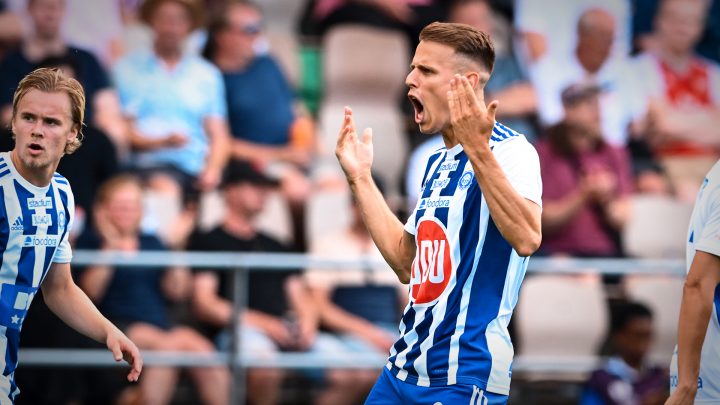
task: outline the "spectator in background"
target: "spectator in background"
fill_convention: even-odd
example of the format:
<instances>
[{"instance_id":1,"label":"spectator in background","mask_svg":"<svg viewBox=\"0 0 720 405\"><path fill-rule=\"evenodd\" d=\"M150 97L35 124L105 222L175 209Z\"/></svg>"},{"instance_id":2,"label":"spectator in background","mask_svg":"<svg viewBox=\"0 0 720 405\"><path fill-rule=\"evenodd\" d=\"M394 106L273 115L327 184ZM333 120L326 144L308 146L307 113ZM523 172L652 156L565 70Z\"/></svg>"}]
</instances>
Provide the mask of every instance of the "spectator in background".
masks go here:
<instances>
[{"instance_id":1,"label":"spectator in background","mask_svg":"<svg viewBox=\"0 0 720 405\"><path fill-rule=\"evenodd\" d=\"M201 25L201 9L195 0L147 0L141 6L140 15L153 29L154 43L152 50L141 50L126 56L115 67L114 74L123 109L130 126L130 143L133 150L131 165L152 190L177 201L184 201L191 208L201 192L213 189L218 185L229 150L229 138L224 88L220 72L212 65L198 56L183 53L183 42L194 27ZM181 217L189 220L178 223L176 231L169 233L168 242L173 246L181 244L192 226L192 215Z\"/></svg>"},{"instance_id":2,"label":"spectator in background","mask_svg":"<svg viewBox=\"0 0 720 405\"><path fill-rule=\"evenodd\" d=\"M223 73L232 143L230 150L233 158L257 162L281 177L281 190L289 205L296 246L300 251L305 251L305 202L310 192L310 183L306 175L314 145L314 137L309 119L294 111L294 100L293 91L283 74L277 62L269 55L257 55L254 47L263 27L262 15L259 7L248 1L230 1L223 7L210 24L208 41L203 55L214 63Z\"/></svg>"},{"instance_id":3,"label":"spectator in background","mask_svg":"<svg viewBox=\"0 0 720 405\"><path fill-rule=\"evenodd\" d=\"M720 69L718 65L697 55L694 50L705 25L708 2L704 0L662 0L655 21L653 36L655 43L653 49L637 57L635 69L633 95L639 99L637 103L646 106L647 116L636 124L636 131L644 137L662 165L679 197L691 202L706 173L720 156L720 137L717 132L720 121Z\"/></svg>"},{"instance_id":4,"label":"spectator in background","mask_svg":"<svg viewBox=\"0 0 720 405\"><path fill-rule=\"evenodd\" d=\"M299 272L295 270L282 271L250 271L248 278L248 308L240 315L243 326L240 332L242 354L270 358L280 351L311 351L329 354L336 347L329 336L317 334L317 308ZM208 233L192 235L188 249L199 251L251 252L289 252L286 247L256 229L254 220L263 209L267 192L278 183L265 175L249 162L231 161L225 173L222 185L226 207L226 211L222 224ZM194 285L194 307L197 318L205 325L207 336L215 340L220 350L228 350L230 345L233 305L233 286L231 273L203 268L196 273ZM248 401L254 404L276 404L279 398L279 388L285 375L281 369L251 369L248 374ZM328 390L337 390L336 385L347 387L348 381L330 376ZM334 403L347 403L342 400Z\"/></svg>"},{"instance_id":5,"label":"spectator in background","mask_svg":"<svg viewBox=\"0 0 720 405\"><path fill-rule=\"evenodd\" d=\"M5 0L0 0L0 60L2 60L6 50L14 46L18 42L19 42L22 36L22 28L21 21L18 15L10 10L8 8Z\"/></svg>"},{"instance_id":6,"label":"spectator in background","mask_svg":"<svg viewBox=\"0 0 720 405\"><path fill-rule=\"evenodd\" d=\"M632 97L631 69L625 57L611 58L612 47L615 42L620 23L613 14L601 6L586 9L577 20L577 43L573 53L542 59L531 71L531 78L538 95L538 111L541 122L544 126L554 125L562 120L564 111L560 93L569 85L581 81L594 81L606 90L600 95L600 114L602 134L607 142L617 146L626 146L629 136L629 126L633 120L642 114L642 109L630 101Z\"/></svg>"},{"instance_id":7,"label":"spectator in background","mask_svg":"<svg viewBox=\"0 0 720 405\"><path fill-rule=\"evenodd\" d=\"M631 39L631 7L630 0L547 0L543 1L529 0L515 0L514 14L515 18L514 25L519 35L520 51L522 58L530 67L545 58L550 59L565 60L567 56L573 53L577 40L576 29L579 16L590 8L602 7L610 13L617 24L617 40L613 43L612 55L623 58L629 54Z\"/></svg>"},{"instance_id":8,"label":"spectator in background","mask_svg":"<svg viewBox=\"0 0 720 405\"><path fill-rule=\"evenodd\" d=\"M619 234L629 215L629 197L632 191L632 183L629 158L626 150L612 145L602 138L600 124L600 98L601 88L591 83L578 83L568 87L561 93L566 116L562 122L548 129L542 140L537 145L544 187L542 220L543 232L542 252L546 254L591 257L613 257L622 255Z\"/></svg>"},{"instance_id":9,"label":"spectator in background","mask_svg":"<svg viewBox=\"0 0 720 405\"><path fill-rule=\"evenodd\" d=\"M407 289L388 268L371 267L369 262L368 268L344 268L334 271L322 270L312 270L306 273L306 278L311 289L313 296L318 301L321 327L330 332L339 335L342 345L342 353L385 357L398 336L399 311L407 302ZM317 240L312 241L311 252L322 257L333 257L345 259L368 259L382 264L382 256L372 240L362 220L357 204L352 200L352 219L349 227L338 232L325 235ZM341 375L353 383L342 389L344 401L326 394L320 404L356 403L368 394L379 374L377 370L336 370L335 375Z\"/></svg>"},{"instance_id":10,"label":"spectator in background","mask_svg":"<svg viewBox=\"0 0 720 405\"><path fill-rule=\"evenodd\" d=\"M104 314L121 328L141 349L164 351L184 351L196 353L210 353L214 351L213 344L196 331L187 327L172 325L166 309L167 301L181 301L189 297L192 283L191 276L187 269L173 268L163 272L150 268L128 268L98 265L87 267L81 274L78 283ZM165 247L156 237L141 233L140 226L142 214L142 187L140 181L128 174L109 179L98 191L95 209L95 229L88 232L78 241L78 247L87 249L130 252L145 251L164 251ZM200 397L205 404L227 404L229 400L230 374L224 366L191 368L187 370L196 384ZM179 369L174 367L148 366L140 382L143 404L170 404L177 381Z\"/></svg>"},{"instance_id":11,"label":"spectator in background","mask_svg":"<svg viewBox=\"0 0 720 405\"><path fill-rule=\"evenodd\" d=\"M614 308L610 330L613 355L598 369L593 372L586 384L579 405L662 405L668 395L668 370L649 364L647 358L653 339L653 315L649 308L640 303L624 302Z\"/></svg>"},{"instance_id":12,"label":"spectator in background","mask_svg":"<svg viewBox=\"0 0 720 405\"><path fill-rule=\"evenodd\" d=\"M501 41L494 26L503 22L502 17L494 13L488 0L457 0L450 9L449 18L450 22L464 23L475 27L490 34L496 47L496 59L492 74L485 88L486 92L486 98L499 101L504 108L499 109L497 119L516 131L525 135L529 141L534 142L538 136L534 121L537 110L537 101L535 91L527 76L520 66L510 46L510 41Z\"/></svg>"},{"instance_id":13,"label":"spectator in background","mask_svg":"<svg viewBox=\"0 0 720 405\"><path fill-rule=\"evenodd\" d=\"M97 59L88 51L69 45L62 35L62 23L65 12L65 0L27 0L27 10L33 28L17 49L7 54L0 64L0 125L5 126L9 123L13 92L21 78L33 70L38 62L48 57L69 54L73 55L79 66L77 78L85 90L88 100L85 113L86 120L106 132L121 151L125 151L125 126L122 121L116 92L112 89L107 75Z\"/></svg>"}]
</instances>

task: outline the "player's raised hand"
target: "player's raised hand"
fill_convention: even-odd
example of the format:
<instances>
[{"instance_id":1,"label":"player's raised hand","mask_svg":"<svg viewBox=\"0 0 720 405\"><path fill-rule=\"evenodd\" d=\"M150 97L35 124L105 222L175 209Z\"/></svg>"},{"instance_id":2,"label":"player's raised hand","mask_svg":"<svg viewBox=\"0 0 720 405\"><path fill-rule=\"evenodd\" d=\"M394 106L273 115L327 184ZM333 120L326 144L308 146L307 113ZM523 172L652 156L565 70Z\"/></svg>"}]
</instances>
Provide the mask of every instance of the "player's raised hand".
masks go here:
<instances>
[{"instance_id":1,"label":"player's raised hand","mask_svg":"<svg viewBox=\"0 0 720 405\"><path fill-rule=\"evenodd\" d=\"M345 107L345 113L336 148L336 155L341 166L349 182L352 182L365 175L370 176L373 158L372 131L370 128L366 128L361 139L357 134L352 114L352 110L348 107Z\"/></svg>"},{"instance_id":2,"label":"player's raised hand","mask_svg":"<svg viewBox=\"0 0 720 405\"><path fill-rule=\"evenodd\" d=\"M495 114L499 103L496 99L486 106L481 92L479 96L475 94L471 84L467 77L456 74L450 84L450 89L447 94L453 132L455 139L465 147L476 145L482 143L489 144L495 122Z\"/></svg>"},{"instance_id":3,"label":"player's raised hand","mask_svg":"<svg viewBox=\"0 0 720 405\"><path fill-rule=\"evenodd\" d=\"M133 382L137 381L142 371L143 361L139 350L133 342L119 330L116 329L109 333L106 340L106 344L108 348L113 354L115 361L120 361L124 359L131 367L131 369L127 377L128 381Z\"/></svg>"}]
</instances>

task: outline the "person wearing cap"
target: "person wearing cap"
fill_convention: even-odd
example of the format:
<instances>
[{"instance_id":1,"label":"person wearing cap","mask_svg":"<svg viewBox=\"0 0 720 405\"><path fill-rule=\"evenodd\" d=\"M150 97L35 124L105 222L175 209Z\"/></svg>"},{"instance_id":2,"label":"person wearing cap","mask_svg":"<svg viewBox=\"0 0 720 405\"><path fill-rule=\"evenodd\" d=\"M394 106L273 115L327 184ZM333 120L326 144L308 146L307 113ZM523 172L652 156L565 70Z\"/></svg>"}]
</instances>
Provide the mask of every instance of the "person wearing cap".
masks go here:
<instances>
[{"instance_id":1,"label":"person wearing cap","mask_svg":"<svg viewBox=\"0 0 720 405\"><path fill-rule=\"evenodd\" d=\"M240 335L242 355L248 355L270 358L280 351L304 351L330 353L336 349L333 338L325 334L318 334L318 310L299 270L286 270L278 271L250 269L248 276L248 307L241 315L242 326ZM196 251L251 252L286 253L290 250L278 241L256 228L255 220L264 208L268 192L278 186L278 181L265 175L256 165L243 161L231 160L225 171L221 184L226 210L220 225L207 232L196 232L190 238L187 249ZM207 336L215 341L220 350L228 350L231 342L233 319L232 273L210 268L197 269L194 279L193 309ZM279 401L280 387L285 374L281 369L251 369L248 374L248 401L254 404L275 404ZM329 377L331 388L336 381Z\"/></svg>"},{"instance_id":2,"label":"person wearing cap","mask_svg":"<svg viewBox=\"0 0 720 405\"><path fill-rule=\"evenodd\" d=\"M616 257L622 254L618 236L629 215L629 199L632 189L629 155L625 149L611 145L602 137L600 117L600 96L602 88L592 82L579 82L566 87L561 93L565 116L560 123L548 129L544 137L537 145L544 187L542 220L543 236L541 251L547 254L562 254L589 257Z\"/></svg>"},{"instance_id":3,"label":"person wearing cap","mask_svg":"<svg viewBox=\"0 0 720 405\"><path fill-rule=\"evenodd\" d=\"M200 57L183 51L183 43L192 30L202 24L202 9L196 0L147 0L141 6L140 15L153 31L154 40L152 49L134 52L121 59L114 68L114 78L120 96L123 112L129 124L129 139L133 151L130 164L153 191L178 198L184 197L185 203L196 201L200 192L217 187L228 156L229 137L223 80L218 69ZM179 241L167 241L173 244Z\"/></svg>"}]
</instances>

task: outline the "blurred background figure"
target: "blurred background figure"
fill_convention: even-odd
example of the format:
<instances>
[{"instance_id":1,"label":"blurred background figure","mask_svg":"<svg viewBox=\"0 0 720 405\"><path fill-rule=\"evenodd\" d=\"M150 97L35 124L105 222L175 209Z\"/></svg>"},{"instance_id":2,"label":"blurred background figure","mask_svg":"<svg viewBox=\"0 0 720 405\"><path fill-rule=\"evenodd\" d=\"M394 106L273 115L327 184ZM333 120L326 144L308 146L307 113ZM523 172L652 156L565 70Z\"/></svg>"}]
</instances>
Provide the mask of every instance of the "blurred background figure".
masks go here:
<instances>
[{"instance_id":1,"label":"blurred background figure","mask_svg":"<svg viewBox=\"0 0 720 405\"><path fill-rule=\"evenodd\" d=\"M62 35L62 24L66 9L65 0L27 0L26 8L29 19L30 28L18 47L0 59L0 124L4 127L8 125L13 93L20 79L33 70L39 61L52 56L72 55L78 66L76 73L78 81L83 85L87 98L85 114L85 121L101 129L108 134L120 151L126 151L125 127L121 117L117 95L112 87L106 72L96 57L88 51L70 44Z\"/></svg>"},{"instance_id":2,"label":"blurred background figure","mask_svg":"<svg viewBox=\"0 0 720 405\"><path fill-rule=\"evenodd\" d=\"M318 301L320 328L338 336L341 343L341 353L385 357L398 337L399 314L407 301L407 287L401 284L392 270L384 266L374 266L369 262L367 268L344 268L333 271L323 270L309 270L305 276L313 296ZM347 228L324 236L313 241L310 252L321 257L345 259L364 259L378 263L384 263L382 256L372 240L363 222L355 202L351 201L351 222ZM351 384L337 385L341 389L334 393L326 391L317 404L352 403L358 403L368 394L379 374L379 370L335 370L327 378L340 377Z\"/></svg>"},{"instance_id":3,"label":"blurred background figure","mask_svg":"<svg viewBox=\"0 0 720 405\"><path fill-rule=\"evenodd\" d=\"M157 230L166 242L175 247L181 245L192 228L194 208L200 192L211 190L218 185L229 150L229 136L226 118L227 110L222 76L216 67L198 56L183 52L183 42L191 31L202 23L202 7L195 0L147 0L142 4L140 15L152 28L154 36L153 49L140 50L123 58L115 67L114 74L124 113L130 126L131 166L153 191L167 202L159 205L166 211L184 201L185 215L170 219Z\"/></svg>"},{"instance_id":4,"label":"blurred background figure","mask_svg":"<svg viewBox=\"0 0 720 405\"><path fill-rule=\"evenodd\" d=\"M622 255L619 235L630 214L629 197L632 191L632 183L629 158L626 150L612 145L602 138L600 122L600 98L601 88L591 83L577 83L566 88L561 94L566 115L563 121L549 129L537 146L541 167L544 188L543 193L543 239L541 250L544 254L589 257L616 257Z\"/></svg>"},{"instance_id":5,"label":"blurred background figure","mask_svg":"<svg viewBox=\"0 0 720 405\"><path fill-rule=\"evenodd\" d=\"M637 57L635 69L633 96L638 98L637 103L646 106L647 113L644 122L638 123L638 131L657 157L668 176L677 196L685 201L693 201L704 176L720 156L720 138L718 131L720 120L720 67L715 63L698 55L695 50L705 26L709 2L704 0L662 0L659 4L652 35L654 45L646 52Z\"/></svg>"},{"instance_id":6,"label":"blurred background figure","mask_svg":"<svg viewBox=\"0 0 720 405\"><path fill-rule=\"evenodd\" d=\"M240 346L243 354L270 359L281 351L307 351L322 354L337 353L337 346L331 337L317 334L318 316L317 307L300 272L296 270L280 271L250 270L248 278L249 292L247 309L241 314ZM190 238L189 249L199 251L244 252L288 252L289 248L257 230L254 220L263 208L268 191L278 185L277 181L268 177L250 163L241 161L231 161L225 172L222 188L227 209L221 225L206 233L196 233ZM203 325L207 336L215 341L220 350L229 350L231 341L233 287L231 273L210 269L200 269L195 275L193 299L196 316ZM286 373L283 369L251 369L248 374L248 400L254 404L277 404L281 394L280 388ZM337 384L346 389L353 382L340 375L336 378L329 377L327 389L337 392L332 398L341 401L327 403L347 403L341 399L346 391L337 389Z\"/></svg>"},{"instance_id":7,"label":"blurred background figure","mask_svg":"<svg viewBox=\"0 0 720 405\"><path fill-rule=\"evenodd\" d=\"M649 308L642 304L633 302L623 302L614 307L611 319L610 332L612 354L601 367L593 372L586 384L579 405L662 405L668 396L669 378L667 368L650 364L647 359L653 340L654 332L653 315Z\"/></svg>"},{"instance_id":8,"label":"blurred background figure","mask_svg":"<svg viewBox=\"0 0 720 405\"><path fill-rule=\"evenodd\" d=\"M0 60L2 59L6 51L17 44L22 37L22 25L20 17L18 15L8 8L5 0L0 0Z\"/></svg>"},{"instance_id":9,"label":"blurred background figure","mask_svg":"<svg viewBox=\"0 0 720 405\"><path fill-rule=\"evenodd\" d=\"M142 350L173 351L199 353L211 353L215 350L213 344L198 332L188 327L173 324L166 308L169 302L180 302L188 299L191 294L192 279L189 270L181 268L171 268L163 272L148 268L128 268L97 265L85 268L80 275L79 284L101 311L132 339ZM96 219L94 228L85 233L78 242L78 248L85 249L132 252L143 251L162 251L167 250L155 236L142 233L140 226L142 215L142 187L139 180L129 175L122 175L108 180L98 191L94 214ZM178 381L180 368L148 365L140 382L142 404L170 404ZM228 404L230 389L230 374L225 366L187 368L188 372L195 384L200 398L204 404Z\"/></svg>"},{"instance_id":10,"label":"blurred background figure","mask_svg":"<svg viewBox=\"0 0 720 405\"><path fill-rule=\"evenodd\" d=\"M311 191L311 185L307 175L315 145L312 120L302 110L302 106L295 102L294 91L286 79L279 65L271 55L258 52L264 23L262 13L258 6L248 1L237 0L227 2L216 14L209 25L208 38L203 55L220 69L223 75L232 143L230 149L233 158L256 162L281 180L281 190L290 210L295 247L299 251L305 251L305 205Z\"/></svg>"}]
</instances>

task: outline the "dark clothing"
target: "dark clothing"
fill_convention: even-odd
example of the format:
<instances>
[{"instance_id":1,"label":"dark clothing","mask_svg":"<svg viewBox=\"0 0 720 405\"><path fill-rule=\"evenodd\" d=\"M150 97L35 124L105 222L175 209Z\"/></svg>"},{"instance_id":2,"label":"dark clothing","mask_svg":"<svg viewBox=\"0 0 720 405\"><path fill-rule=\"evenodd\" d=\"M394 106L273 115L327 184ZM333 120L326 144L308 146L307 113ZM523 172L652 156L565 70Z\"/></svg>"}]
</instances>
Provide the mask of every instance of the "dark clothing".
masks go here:
<instances>
[{"instance_id":1,"label":"dark clothing","mask_svg":"<svg viewBox=\"0 0 720 405\"><path fill-rule=\"evenodd\" d=\"M602 368L593 372L585 387L581 398L580 405L637 405L642 404L644 399L659 392L667 392L669 377L665 369L658 367L647 367L639 373L628 365L620 357L612 357L604 364Z\"/></svg>"},{"instance_id":2,"label":"dark clothing","mask_svg":"<svg viewBox=\"0 0 720 405\"><path fill-rule=\"evenodd\" d=\"M101 312L112 321L117 320L125 324L129 322L141 322L148 323L163 329L169 329L170 323L166 307L167 303L163 295L161 283L164 272L153 268L142 266L135 266L131 268L120 266L116 266L112 277L98 306ZM155 236L147 235L141 235L139 239L139 251L163 251L167 250ZM99 249L101 244L98 236L91 232L85 232L77 242L78 249Z\"/></svg>"},{"instance_id":3,"label":"dark clothing","mask_svg":"<svg viewBox=\"0 0 720 405\"><path fill-rule=\"evenodd\" d=\"M85 50L69 46L67 52L76 62L79 70L76 74L78 80L83 86L86 97L85 122L92 122L92 101L96 93L100 90L110 87L110 82L108 76L95 56ZM20 47L7 54L0 64L0 106L10 105L16 88L24 76L36 69L35 63L27 59Z\"/></svg>"},{"instance_id":4,"label":"dark clothing","mask_svg":"<svg viewBox=\"0 0 720 405\"><path fill-rule=\"evenodd\" d=\"M234 137L251 142L266 145L280 146L287 145L290 140L290 131L294 120L293 105L293 92L277 63L270 56L259 56L253 60L245 70L237 72L223 72L224 81L228 106L228 116L231 132Z\"/></svg>"},{"instance_id":5,"label":"dark clothing","mask_svg":"<svg viewBox=\"0 0 720 405\"><path fill-rule=\"evenodd\" d=\"M250 271L248 275L248 308L279 317L286 316L289 305L285 292L285 284L288 277L298 274L297 270L282 271L278 270L258 270ZM241 239L229 234L220 226L204 234L196 233L191 236L188 246L188 250L197 251L233 252L261 252L274 253L289 252L288 248L265 234L259 233L252 239ZM232 271L205 269L200 269L196 272L213 272L219 276L219 294L222 298L232 301L233 297ZM206 328L209 337L213 337L222 329L216 328Z\"/></svg>"},{"instance_id":6,"label":"dark clothing","mask_svg":"<svg viewBox=\"0 0 720 405\"><path fill-rule=\"evenodd\" d=\"M83 130L84 137L82 146L72 154L63 156L56 171L67 178L72 188L76 206L82 208L85 213L86 227L92 223L92 215L90 215L96 192L100 185L118 172L118 158L115 146L105 133L91 126L85 126ZM0 136L0 151L11 151L14 147L14 141L9 130L2 128Z\"/></svg>"}]
</instances>

